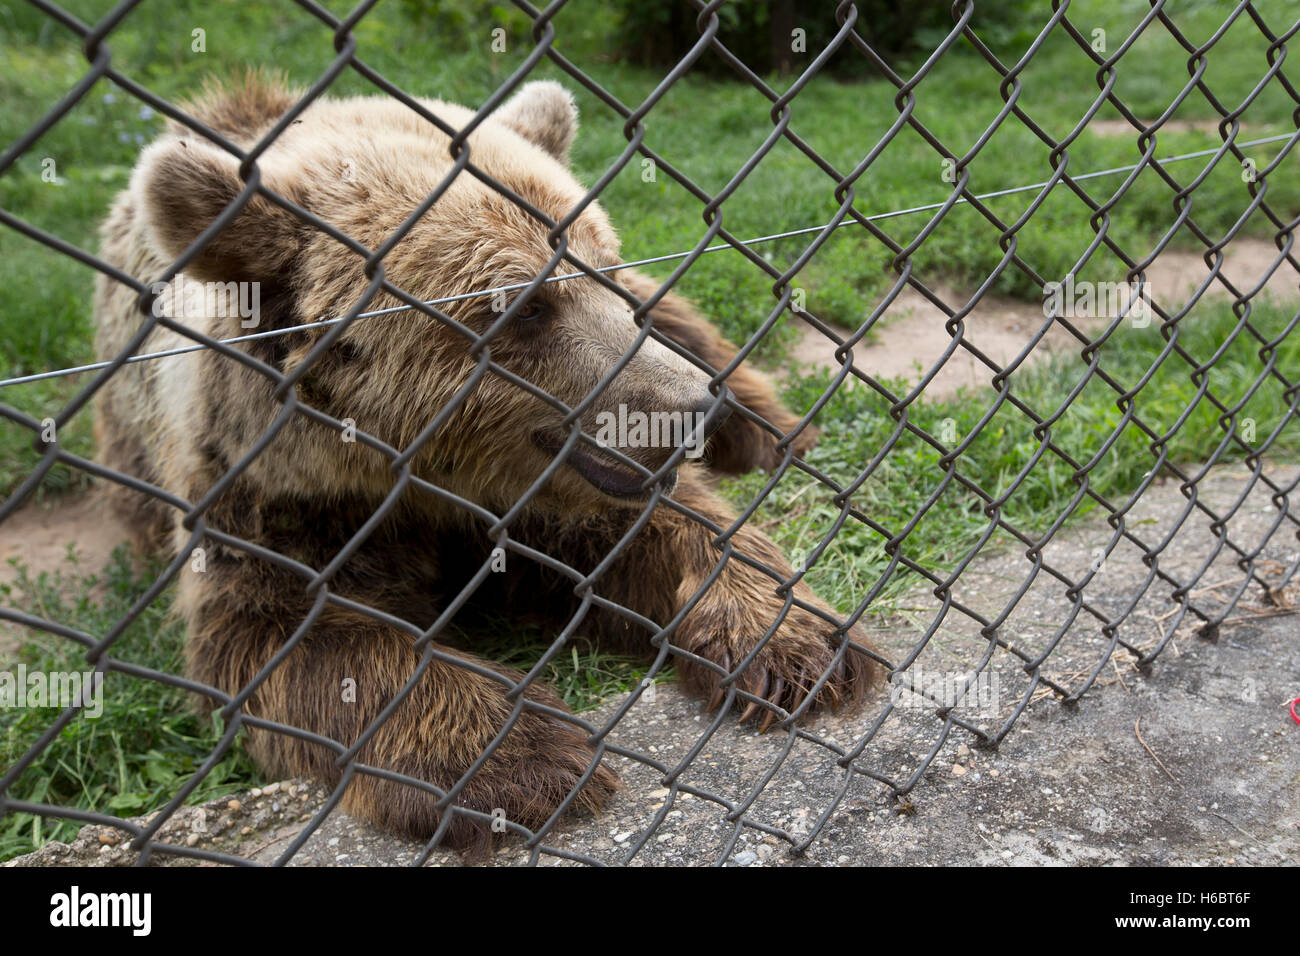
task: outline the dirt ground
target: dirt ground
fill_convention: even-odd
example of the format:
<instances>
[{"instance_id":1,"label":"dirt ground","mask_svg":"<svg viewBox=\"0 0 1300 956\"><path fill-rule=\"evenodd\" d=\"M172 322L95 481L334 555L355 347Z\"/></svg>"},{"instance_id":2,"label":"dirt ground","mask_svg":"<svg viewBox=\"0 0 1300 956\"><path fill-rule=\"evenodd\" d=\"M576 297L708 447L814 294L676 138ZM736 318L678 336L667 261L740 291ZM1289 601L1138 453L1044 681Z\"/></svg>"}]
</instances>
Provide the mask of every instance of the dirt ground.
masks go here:
<instances>
[{"instance_id":1,"label":"dirt ground","mask_svg":"<svg viewBox=\"0 0 1300 956\"><path fill-rule=\"evenodd\" d=\"M916 369L927 369L938 361L953 340L945 329L947 315L910 287L902 291L875 327L876 340L854 347L854 365L879 379L899 376L915 381L920 377ZM1040 305L987 294L966 318L966 335L969 341L1002 367L1017 355L1045 321ZM1168 310L1184 303L1210 273L1200 254L1166 250L1147 270L1151 299ZM1279 254L1270 242L1244 239L1226 248L1222 272L1240 289L1250 289L1262 279ZM937 397L950 396L963 386L987 386L992 373L966 349L958 348L927 388L927 394ZM794 368L808 367L838 370L840 363L834 358L835 344L815 329L807 328L789 356ZM1300 291L1296 272L1285 263L1271 275L1264 293L1279 298L1295 298ZM1052 352L1080 348L1076 340L1063 330L1052 328L1026 362L1040 362ZM942 283L926 283L953 310L965 305L971 293ZM1204 295L1221 299L1228 294L1217 279ZM1084 327L1105 323L1087 319L1074 321ZM843 339L852 334L850 330L836 329Z\"/></svg>"},{"instance_id":2,"label":"dirt ground","mask_svg":"<svg viewBox=\"0 0 1300 956\"><path fill-rule=\"evenodd\" d=\"M0 581L12 580L14 571L9 559L16 558L25 563L33 574L46 569L51 571L63 564L70 545L74 546L84 566L97 569L104 565L114 548L129 538L130 532L103 503L101 494L93 490L74 498L29 505L20 510L0 526Z\"/></svg>"},{"instance_id":3,"label":"dirt ground","mask_svg":"<svg viewBox=\"0 0 1300 956\"><path fill-rule=\"evenodd\" d=\"M1093 118L1087 125L1087 132L1104 137L1127 138L1137 142L1139 133L1127 119L1109 119ZM1209 134L1218 134L1218 120L1169 120L1160 127L1159 133L1179 133L1193 131ZM1238 135L1241 140L1255 135L1255 130L1246 124L1242 124ZM1149 129L1154 120L1149 119L1141 121Z\"/></svg>"},{"instance_id":4,"label":"dirt ground","mask_svg":"<svg viewBox=\"0 0 1300 956\"><path fill-rule=\"evenodd\" d=\"M69 547L75 548L80 567L94 573L106 565L113 550L130 537L130 532L104 504L102 493L95 485L82 494L25 506L0 525L0 584L13 581L17 573L11 559L21 561L32 576L70 567L66 561ZM0 620L0 663L5 662L20 643L19 628Z\"/></svg>"}]
</instances>

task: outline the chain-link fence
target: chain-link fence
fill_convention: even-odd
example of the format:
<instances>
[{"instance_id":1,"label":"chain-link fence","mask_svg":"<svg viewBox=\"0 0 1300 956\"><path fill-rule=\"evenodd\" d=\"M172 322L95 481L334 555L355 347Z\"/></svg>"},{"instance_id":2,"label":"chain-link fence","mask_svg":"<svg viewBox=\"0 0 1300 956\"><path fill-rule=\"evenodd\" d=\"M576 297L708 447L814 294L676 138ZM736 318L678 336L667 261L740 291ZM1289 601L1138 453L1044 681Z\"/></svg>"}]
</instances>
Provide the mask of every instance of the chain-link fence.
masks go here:
<instances>
[{"instance_id":1,"label":"chain-link fence","mask_svg":"<svg viewBox=\"0 0 1300 956\"><path fill-rule=\"evenodd\" d=\"M40 461L0 507L0 523L15 515L56 465L81 470L126 494L145 513L176 521L171 563L121 620L99 634L6 606L0 618L80 645L110 694L116 674L192 690L222 713L226 730L216 749L147 823L15 797L11 788L84 708L73 703L0 779L0 811L117 825L146 862L163 854L240 863L227 852L165 842L158 833L243 732L261 734L273 771L315 769L333 793L279 858L287 862L353 788L358 812L420 832L429 847L503 830L541 856L598 862L561 844L566 821L614 787L610 766L648 771L666 794L635 837L615 847L617 860L637 858L684 799L708 806L723 829L722 860L748 830L807 848L859 785L903 796L917 786L952 736L993 748L1044 693L1072 705L1121 655L1147 667L1187 622L1211 638L1253 585L1280 608L1297 559L1271 557L1298 524L1288 500L1295 484L1265 467L1293 428L1299 392L1278 352L1299 317L1261 325L1255 313L1269 279L1300 269L1292 252L1295 218L1268 200L1270 180L1289 176L1298 133L1247 142L1239 119L1265 88L1300 99L1281 67L1296 24L1278 35L1249 1L1226 12L1222 31L1199 45L1184 35L1163 2L1153 2L1132 34L1107 48L1056 2L1019 60L1005 63L979 38L976 2L954 3L951 30L909 77L871 46L854 2L837 4L834 37L781 92L735 57L719 38L721 0L697 1L699 39L642 102L624 102L559 52L567 4L516 4L532 21L532 53L468 119L441 115L363 61L353 31L375 4L364 2L342 20L309 0L298 5L333 30L336 57L322 76L263 128L239 132L168 102L113 65L113 32L148 6L127 0L92 26L45 0L33 0L52 22L84 39L85 77L0 157L1 177L105 80L180 125L191 149L234 160L237 192L161 274L137 274L0 209L5 226L100 273L135 299L140 324L98 364L13 378L4 386L75 372L86 386L49 419L0 403L4 419L34 436ZM449 171L394 230L360 239L276 187L272 149L349 70L449 142ZM272 418L243 421L244 454L196 461L192 498L146 474L69 453L56 436L119 378L172 364L183 354L229 368L230 382L259 383L276 402ZM221 338L191 326L175 308L155 308L162 291L226 234L252 245L240 214L259 205L310 234L329 237L360 269L345 312ZM478 160L473 137L546 60L623 120L626 148L578 202L552 216ZM420 221L469 178L540 225L551 259L530 276L429 300L390 279L389 261L417 239ZM410 404L424 418L397 442L316 401L317 374L349 347L349 332L401 315L418 315L463 351L453 388ZM764 141L716 193L698 186L653 144L642 120L703 57L724 64L769 102ZM698 200L707 229L694 249L655 259L676 263L667 282L630 287L615 280L627 265L585 260L584 217L617 174L644 161ZM626 303L638 329L579 396L557 398L512 360L511 330L531 320L546 290L578 284ZM276 596L193 591L185 610L194 642L244 625L225 610L262 601L289 614L247 645L216 644L215 656L250 655L243 672L226 659L170 674L114 657L115 641L164 591L185 575L222 577L228 564L249 568ZM448 448L487 389L529 397L560 425L546 466L505 503L471 489L455 466L428 468L427 448ZM441 643L501 565L539 569L573 604L541 661L521 676ZM784 266L724 225L725 203L780 142L794 147L822 173L839 209L829 223L779 234L806 243ZM708 398L690 405L699 422L653 463L591 433L591 414L652 347L670 367L702 370ZM848 169L830 162L798 133L797 103L833 56L855 55L896 88L897 122ZM1099 323L1074 319L1060 282L1021 253L1019 234L1055 190L1077 196L1095 236L1070 275L1104 249L1122 263L1125 295ZM258 459L282 456L307 426L338 436L345 467L388 476L376 500L332 494L254 528L237 498L266 478ZM731 249L772 282L766 318L739 348L721 346L664 296L703 254ZM895 278L887 294L846 334L801 302L798 276L834 234L855 229L888 249ZM349 633L390 670L391 693L341 740L310 705L271 707L313 674L306 660ZM587 630L637 643L649 662L642 682L586 720L540 689L539 674ZM982 137L962 153L926 127L917 89L958 44L997 80L1004 107ZM819 337L834 358L821 395L780 422L743 363L781 321ZM898 296L911 289L943 313L948 348L905 390L856 360ZM954 303L914 270L915 256L955 208L971 210L989 224L1003 257L969 301ZM1065 34L1092 63L1099 92L1063 138L1021 107L1022 75L1048 37ZM464 518L441 521L458 542L406 541L437 552L449 588L424 607L356 586L367 574L422 574L413 551L397 566L375 562L374 552L395 549L412 500ZM904 130L923 138L946 173L940 201L918 209L866 210L857 195L881 155ZM713 707L672 757L620 743L616 730L670 666ZM1146 31L1167 31L1187 53L1188 79L1164 116L1145 122L1116 94L1115 79L1129 47ZM892 420L886 439L843 480L808 454L823 408L850 390L878 402ZM1049 294L1042 320L1008 361L981 351L967 324L1001 275L1019 273ZM803 826L772 821L760 798L795 747L819 749L839 792ZM672 479L704 431L770 475L735 513L716 509L694 479ZM792 564L755 528L778 483L796 478L824 493L830 518ZM1002 124L1022 124L1040 141L1048 175L1042 182L980 195L970 169ZM786 742L758 767L736 768L736 789L711 788L691 775L713 735L732 733L735 710ZM1168 189L1169 218L1153 247L1136 254L1112 233L1110 215L1140 176L1154 173ZM1221 35L1249 24L1267 66L1243 103L1225 105L1205 75ZM977 418L960 432L917 413L942 367L966 356L983 372ZM935 453L932 489L905 520L884 522L865 491L916 447ZM830 609L805 586L850 528L875 540L883 560ZM1141 154L1125 169L1071 171L1070 151L1103 107L1119 111ZM641 498L601 535L557 524L547 487L570 488L575 473L610 497ZM1204 278L1186 302L1159 301L1146 290L1146 271L1180 232L1204 244ZM1157 157L1157 134L1186 99L1201 98L1217 113L1220 147L1170 159ZM1029 451L994 489L967 468L995 419L1013 411ZM1224 251L1245 221L1268 219L1276 253L1260 281L1241 287L1227 278ZM1069 385L1058 405L1038 407L1018 385L1053 333L1073 344ZM960 494L983 529L944 558L912 547L915 530ZM1223 237L1197 223L1195 195L1211 169L1242 170L1237 223ZM1107 388L1116 414L1088 456L1061 440L1058 428L1085 389ZM1014 518L1012 502L1048 463L1065 465L1072 483L1049 520L1033 527ZM1109 344L1139 317L1162 337L1152 363L1137 377L1111 372ZM1011 585L991 609L960 589L997 543L1015 548ZM1210 357L1184 347L1188 313L1215 294L1236 320ZM1129 434L1143 437L1146 474L1117 498L1092 480ZM1176 480L1186 505L1161 538L1128 518L1156 481ZM918 663L960 624L971 632L957 682L927 684ZM1144 415L1144 388L1171 370L1194 384L1193 400L1172 420ZM445 736L465 733L454 708L483 713L487 733L454 741L472 749L427 774L413 745L447 749ZM1251 474L1228 507L1213 507L1199 489L1213 464L1242 461ZM1064 602L1040 638L1020 639L1008 623L1048 588ZM1169 448L1208 409L1218 428L1208 461L1180 462ZM1093 555L1068 543L1068 520L1085 506L1105 517L1110 536ZM1253 363L1240 394L1220 394L1215 365L1232 345L1248 345ZM905 627L880 595L900 582L932 602ZM904 720L922 728L911 763L880 743ZM1262 531L1238 532L1247 496L1264 492L1273 512ZM1265 387L1282 400L1259 435L1242 410ZM1103 583L1105 562L1124 550L1140 557L1140 575ZM993 677L1016 682L1005 707L988 710L981 694ZM1032 199L1013 222L996 213L993 197L1018 192ZM903 243L881 225L904 214L923 224ZM1227 598L1204 578L1225 561L1236 570ZM862 695L858 716L803 718ZM460 306L496 298L503 304L477 325ZM1190 568L1174 560L1189 539L1207 546ZM1148 619L1137 610L1157 598L1173 607ZM313 675L334 689L349 671ZM744 641L712 633L745 623ZM888 676L883 687L868 687L873 668ZM1203 160L1190 178L1177 163ZM1271 159L1250 149L1276 143Z\"/></svg>"}]
</instances>

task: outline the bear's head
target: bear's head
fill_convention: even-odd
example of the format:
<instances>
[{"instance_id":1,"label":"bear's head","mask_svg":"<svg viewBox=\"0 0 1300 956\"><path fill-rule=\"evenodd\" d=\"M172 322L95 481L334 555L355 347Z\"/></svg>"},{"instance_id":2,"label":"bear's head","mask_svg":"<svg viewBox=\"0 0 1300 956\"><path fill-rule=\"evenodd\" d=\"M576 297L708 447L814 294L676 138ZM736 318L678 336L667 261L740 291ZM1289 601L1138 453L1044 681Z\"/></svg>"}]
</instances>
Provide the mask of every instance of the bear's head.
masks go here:
<instances>
[{"instance_id":1,"label":"bear's head","mask_svg":"<svg viewBox=\"0 0 1300 956\"><path fill-rule=\"evenodd\" d=\"M565 461L534 494L540 504L583 510L644 501L654 472L671 488L673 472L663 467L680 447L690 458L727 412L703 371L641 328L630 296L588 274L521 290L554 264L551 276L584 272L557 254L551 228L527 207L566 227L555 235L563 250L592 271L619 264L620 242L605 213L568 170L568 152L578 126L572 96L556 83L529 83L472 131L459 157L452 156L452 136L407 106L387 97L316 101L282 131L245 171L262 188L233 213L232 205L249 193L237 158L200 136L177 127L145 152L132 185L151 247L167 262L190 252L183 274L185 283L257 283L260 310L255 325L239 314L182 318L217 339L342 317L351 310L381 314L355 319L332 344L323 341L337 327L328 325L248 341L239 347L280 374L297 375L296 395L305 404L403 453L418 445L409 462L414 473L474 502L508 508L562 455ZM340 431L303 414L262 454L279 455L291 483L295 469L330 469L334 489L381 493L393 483L391 458L364 441L342 445ZM254 147L294 99L287 92L241 89L217 94L194 106L194 114L244 150ZM275 378L206 352L204 363L226 363L212 400L226 403L223 414L244 416L249 442L275 412ZM455 105L424 100L422 106L453 130L466 128L474 113ZM409 306L415 301L449 300L436 307L450 322ZM299 209L328 224L326 232L300 216ZM224 227L210 236L205 231L225 214ZM631 465L599 447L602 443L630 459Z\"/></svg>"}]
</instances>

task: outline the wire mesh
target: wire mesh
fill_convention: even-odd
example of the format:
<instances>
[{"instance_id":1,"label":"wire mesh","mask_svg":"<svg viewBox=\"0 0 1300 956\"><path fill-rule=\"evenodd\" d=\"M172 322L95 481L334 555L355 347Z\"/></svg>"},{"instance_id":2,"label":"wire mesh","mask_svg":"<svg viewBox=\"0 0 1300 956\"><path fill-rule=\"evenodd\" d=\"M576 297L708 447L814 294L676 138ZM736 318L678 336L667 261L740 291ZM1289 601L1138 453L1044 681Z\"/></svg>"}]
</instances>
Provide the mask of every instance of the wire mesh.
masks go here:
<instances>
[{"instance_id":1,"label":"wire mesh","mask_svg":"<svg viewBox=\"0 0 1300 956\"><path fill-rule=\"evenodd\" d=\"M335 59L308 91L252 147L241 146L115 68L109 51L114 32L142 4L126 0L92 26L45 0L32 0L51 20L82 38L88 69L80 82L0 157L1 177L99 83L107 81L237 159L244 190L163 275L134 275L0 208L5 226L108 277L139 295L141 324L124 349L94 365L13 378L5 386L61 374L94 374L51 422L57 433L127 367L196 351L212 353L269 381L281 411L196 501L69 452L50 437L49 423L3 403L0 415L33 435L40 462L0 508L1 523L27 502L50 470L62 464L136 493L180 517L176 554L154 585L114 627L97 635L13 608L0 608L2 618L83 646L88 667L189 689L214 704L226 721L226 732L208 760L145 825L98 812L16 799L7 791L83 708L71 705L0 779L0 811L113 825L127 832L142 864L166 854L222 863L247 862L228 853L165 842L158 832L246 729L291 738L330 754L331 796L278 859L287 863L360 779L382 780L430 796L437 811L424 858L460 823L505 830L523 840L532 858L604 862L559 845L566 813L615 758L646 769L668 793L638 837L617 849L620 863L637 858L684 796L712 805L725 833L720 862L747 831L773 836L800 850L816 842L854 787L864 782L902 797L917 787L955 730L983 747L996 747L1044 690L1070 705L1087 692L1116 653L1126 652L1143 668L1154 662L1189 616L1211 638L1252 584L1271 599L1293 580L1297 563L1265 570L1265 549L1298 527L1288 499L1295 486L1264 468L1300 398L1275 352L1300 315L1274 335L1252 324L1254 305L1273 273L1300 269L1292 249L1295 222L1267 201L1269 177L1283 177L1299 133L1247 141L1239 119L1265 86L1279 87L1300 107L1300 96L1281 70L1292 28L1276 35L1249 1L1236 5L1209 43L1193 44L1159 1L1113 52L1100 54L1058 1L1021 59L1005 64L977 35L973 0L952 5L953 27L914 74L902 76L865 40L856 5L847 0L834 7L835 36L781 92L740 61L719 39L721 1L697 2L699 38L643 102L626 104L557 50L565 0L541 8L515 0L532 22L533 50L463 127L452 124L362 61L353 31L374 5L365 1L343 20L309 0L297 5L333 30ZM709 424L745 420L770 438L778 457L770 480L729 525L675 498L670 475L686 454L679 447L657 471L616 455L645 478L650 495L628 531L585 565L527 533L531 503L586 439L580 419L648 339L686 357L710 376ZM406 495L463 511L473 534L497 550L566 578L577 605L540 664L518 679L451 651L437 642L492 571L489 557L423 626L341 595L334 584ZM344 71L352 71L451 139L452 172L394 232L372 248L265 185L258 159ZM1052 192L1064 189L1086 207L1095 238L1070 271L1077 274L1103 248L1125 264L1124 285L1144 285L1147 269L1181 230L1203 243L1207 277L1187 303L1149 302L1166 346L1141 382L1125 383L1108 372L1104 346L1140 303L1133 299L1102 327L1089 327L1051 309L1017 356L1002 364L976 346L965 323L1004 271L1018 271L1040 288L1053 282L1021 254L1019 234ZM344 314L304 325L217 339L153 308L160 284L175 280L254 200L273 203L360 257L369 287ZM300 591L300 617L282 622L276 649L238 693L113 657L114 643L207 544L243 554ZM231 532L212 517L218 500L299 419L345 434L387 462L392 485L379 506L319 566ZM458 177L471 177L524 210L545 228L553 258L532 280L479 289L473 297L519 293L485 332L469 328L443 309L469 296L422 299L390 281L384 262ZM381 322L398 310L412 310L463 338L471 368L457 393L401 448L317 408L302 396L305 377L357 322ZM470 137L546 59L623 121L627 148L566 217L552 218L476 164ZM419 662L378 716L350 740L325 739L319 729L260 717L249 701L315 628L343 611L404 640ZM412 465L426 442L454 422L476 387L494 377L544 403L562 418L568 436L541 477L509 508L495 512ZM636 341L577 406L565 403L494 359L493 344L543 284L590 279L624 299L641 322ZM693 250L643 261L676 261L672 274L653 296L641 299L613 280L623 267L583 262L570 244L569 229L620 171L644 159L699 201L706 229ZM718 58L770 103L764 140L717 193L707 192L652 146L643 121L703 56ZM490 743L442 786L362 757L423 681L451 669L495 682L504 705ZM711 364L658 329L651 308L704 254L729 248L768 277L773 297L764 320L727 364ZM808 242L783 268L767 257L724 225L724 205L779 143L790 144L822 172L840 208L821 226L778 234ZM836 167L796 132L795 104L833 55L852 50L897 90L897 120L852 169ZM597 722L570 713L530 693L545 662L562 654L598 610L639 632L652 661L646 679ZM506 741L534 716L570 728L588 747L563 796L552 795L541 823L531 826L463 798ZM764 419L726 387L733 373L782 319L823 335L837 363L823 396L787 431ZM653 520L667 511L712 547L709 574L667 615L654 620L606 595L611 571ZM857 228L889 250L896 279L882 300L848 336L797 303L795 279L835 232ZM614 742L614 731L664 666L692 662L711 675L725 702L675 762ZM870 659L882 667L893 689L905 685L928 700L926 745L914 766L893 772L874 744L904 713L896 694L877 690L865 703L870 717L846 744L800 723L816 694ZM923 123L916 90L957 43L971 46L997 78L1004 108L971 149L957 153ZM692 608L712 594L735 564L762 572L773 611L746 659L707 660L673 639ZM854 349L870 336L899 295L909 288L944 312L950 345L905 393L854 361ZM1209 170L1221 163L1246 167L1240 222L1263 215L1272 224L1277 256L1261 282L1242 289L1224 275L1224 251L1237 229L1217 239L1198 225L1191 198ZM883 447L844 484L795 452L825 403L846 388L865 389L885 402L895 427ZM837 515L811 555L789 571L736 542L780 480L799 475L829 491ZM964 703L932 695L915 677L917 659L955 619L966 622L984 646L962 681L969 689L1012 658L1021 671L1019 694L1008 711L990 722ZM1022 75L1052 33L1068 35L1096 67L1097 97L1068 135L1057 139L1021 107ZM990 225L1004 256L971 299L955 307L914 270L914 256L958 205L972 209ZM857 191L884 150L905 129L924 139L952 170L949 195L932 205L880 214L860 209ZM739 792L723 792L692 780L691 767L714 734L726 731L733 704L763 711L787 741ZM1145 124L1114 91L1119 64L1143 30L1165 30L1187 51L1189 79L1161 119ZM847 526L857 525L883 540L887 567L835 616L803 598L796 586ZM774 824L758 809L763 791L796 746L819 748L842 786L807 828ZM832 658L795 699L747 670L793 612L823 617ZM921 508L899 527L883 524L858 494L910 442L938 451L941 473ZM985 411L964 436L934 434L912 413L946 363L964 352L986 370ZM1040 140L1053 173L1033 186L982 194L972 190L971 164L1003 123L1021 123ZM1103 107L1113 107L1133 128L1141 155L1116 190L1096 195L1084 184L1109 172L1071 172L1069 151ZM1278 425L1258 441L1241 426L1243 405L1217 395L1210 375L1228 343L1256 342L1253 393L1266 381L1282 386ZM988 522L978 540L944 569L909 551L909 534L949 491L969 495ZM939 603L899 654L853 641L887 583L908 574ZM1269 67L1251 94L1234 108L1221 103L1205 76L1214 45L1236 23L1253 23ZM1168 188L1172 218L1156 247L1133 256L1112 233L1110 215L1141 172L1154 172ZM962 470L995 414L1017 411L1034 450L1027 464L995 493ZM1013 385L1048 332L1064 333L1079 347L1074 386L1058 408L1033 408ZM1098 382L1113 390L1119 417L1098 454L1081 461L1052 432L1083 390ZM1067 507L1043 530L1020 527L1006 508L1047 457L1067 464L1076 485ZM1018 583L995 614L960 595L963 575L995 540L1019 545ZM1219 115L1220 148L1157 159L1155 138L1179 104L1200 96ZM1125 500L1109 499L1089 481L1111 443L1130 428L1149 439L1150 469ZM1204 363L1181 345L1184 318L1214 288L1226 293L1238 323L1214 359ZM1096 561L1080 571L1049 556L1081 502L1104 515L1113 533ZM1143 389L1158 368L1181 368L1198 387L1188 413L1166 425L1143 416ZM1155 481L1174 478L1187 504L1168 535L1153 541L1127 519ZM1192 468L1171 458L1169 447L1195 407L1214 408L1222 437L1212 458ZM1007 623L1044 583L1064 595L1068 609L1040 641L1017 641ZM1227 509L1213 508L1198 490L1213 464L1241 459L1252 473L1245 489ZM1098 581L1105 558L1124 547L1138 551L1148 574L1118 599ZM1101 639L1072 681L1055 670L1062 642L1088 619ZM253 345L310 329L319 332L292 371L279 367ZM1168 561L1176 533L1201 526L1213 545L1190 574ZM1275 513L1258 541L1236 536L1247 494L1265 492ZM1230 600L1208 602L1197 587L1222 556L1242 573ZM1155 595L1173 602L1153 641L1140 638L1135 608ZM989 200L1017 190L1035 194L1022 216L1007 222ZM879 225L897 214L926 217L912 240L902 244ZM152 352L145 343L162 328L194 344ZM1271 162L1256 166L1244 149L1279 142ZM1209 158L1197 177L1180 180L1178 161ZM383 293L403 305L366 310Z\"/></svg>"}]
</instances>

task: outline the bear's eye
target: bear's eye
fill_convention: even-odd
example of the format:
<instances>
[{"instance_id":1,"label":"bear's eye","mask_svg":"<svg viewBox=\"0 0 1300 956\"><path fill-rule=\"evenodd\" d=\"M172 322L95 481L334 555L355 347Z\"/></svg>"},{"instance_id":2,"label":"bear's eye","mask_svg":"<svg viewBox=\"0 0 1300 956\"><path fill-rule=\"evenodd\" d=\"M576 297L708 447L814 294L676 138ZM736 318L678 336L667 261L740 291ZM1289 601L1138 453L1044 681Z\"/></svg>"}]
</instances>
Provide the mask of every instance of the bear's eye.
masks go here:
<instances>
[{"instance_id":1,"label":"bear's eye","mask_svg":"<svg viewBox=\"0 0 1300 956\"><path fill-rule=\"evenodd\" d=\"M545 310L543 304L534 299L521 306L514 316L518 319L525 321L532 321L542 316Z\"/></svg>"}]
</instances>

